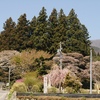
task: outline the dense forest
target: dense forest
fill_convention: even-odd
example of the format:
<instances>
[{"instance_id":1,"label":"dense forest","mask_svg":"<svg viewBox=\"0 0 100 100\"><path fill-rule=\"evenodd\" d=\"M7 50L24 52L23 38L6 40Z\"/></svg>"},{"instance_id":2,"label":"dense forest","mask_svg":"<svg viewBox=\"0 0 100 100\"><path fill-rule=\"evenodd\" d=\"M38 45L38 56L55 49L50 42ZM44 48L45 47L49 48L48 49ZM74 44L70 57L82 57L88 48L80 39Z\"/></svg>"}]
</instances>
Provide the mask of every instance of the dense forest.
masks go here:
<instances>
[{"instance_id":1,"label":"dense forest","mask_svg":"<svg viewBox=\"0 0 100 100\"><path fill-rule=\"evenodd\" d=\"M84 55L84 56L89 55L90 44L91 44L89 40L89 34L87 28L82 24L81 23L77 16L77 15L74 10L72 8L68 15L65 15L63 10L62 8L59 12L54 8L49 16L48 16L45 8L43 7L39 13L40 14L36 17L37 16L33 16L32 20L29 21L26 14L21 15L18 19L17 23L15 23L11 17L7 19L4 23L3 27L3 31L1 31L0 38L0 51L7 50L15 50L20 51L28 49L31 49L42 50L52 54L56 53L58 48L59 48L59 43L62 42L62 51L66 53L69 52L78 52Z\"/></svg>"}]
</instances>

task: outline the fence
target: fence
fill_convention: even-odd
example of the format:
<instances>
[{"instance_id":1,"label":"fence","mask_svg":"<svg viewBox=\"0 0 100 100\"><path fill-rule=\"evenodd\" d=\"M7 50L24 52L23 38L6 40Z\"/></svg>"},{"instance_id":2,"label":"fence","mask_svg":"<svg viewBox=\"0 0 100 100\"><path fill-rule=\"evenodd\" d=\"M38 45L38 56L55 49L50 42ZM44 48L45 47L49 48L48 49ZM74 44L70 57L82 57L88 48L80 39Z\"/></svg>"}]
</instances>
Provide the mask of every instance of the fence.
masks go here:
<instances>
[{"instance_id":1,"label":"fence","mask_svg":"<svg viewBox=\"0 0 100 100\"><path fill-rule=\"evenodd\" d=\"M92 98L100 98L100 94L70 94L56 93L51 93L47 94L41 93L17 93L16 96L19 97L24 96L22 97L28 96L26 97L31 96L52 96L65 97L77 98L81 97Z\"/></svg>"}]
</instances>

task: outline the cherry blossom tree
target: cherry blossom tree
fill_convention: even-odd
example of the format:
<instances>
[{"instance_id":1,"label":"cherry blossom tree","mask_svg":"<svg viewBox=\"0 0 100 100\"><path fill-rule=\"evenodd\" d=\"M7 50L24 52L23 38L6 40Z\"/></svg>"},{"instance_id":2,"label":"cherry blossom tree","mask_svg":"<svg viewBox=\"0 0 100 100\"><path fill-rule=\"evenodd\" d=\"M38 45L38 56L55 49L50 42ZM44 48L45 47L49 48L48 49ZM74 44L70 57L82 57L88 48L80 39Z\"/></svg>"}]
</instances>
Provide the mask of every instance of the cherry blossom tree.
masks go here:
<instances>
[{"instance_id":1,"label":"cherry blossom tree","mask_svg":"<svg viewBox=\"0 0 100 100\"><path fill-rule=\"evenodd\" d=\"M48 80L48 84L50 85L51 83L51 86L60 87L62 87L62 85L64 82L67 74L70 74L75 76L75 74L74 74L69 70L67 68L61 69L59 69L59 66L55 64L53 67L53 69L50 73L46 75Z\"/></svg>"},{"instance_id":2,"label":"cherry blossom tree","mask_svg":"<svg viewBox=\"0 0 100 100\"><path fill-rule=\"evenodd\" d=\"M67 81L67 85L68 84L71 82L73 82L72 84L74 84L74 87L73 88L75 87L76 89L78 83L78 86L81 86L81 84L79 80L78 81L79 82L76 82L78 80L74 80L77 79L77 76L72 72L68 69L67 68L61 69L60 69L58 65L54 64L56 65L53 65L53 69L50 73L46 75L48 84L48 87L52 86L55 87L59 88L59 92L61 92L61 89L62 87L65 88L69 86L65 85ZM67 80L66 77L69 76L70 76L70 79ZM74 83L76 83L75 85ZM74 81L71 81L72 80Z\"/></svg>"}]
</instances>

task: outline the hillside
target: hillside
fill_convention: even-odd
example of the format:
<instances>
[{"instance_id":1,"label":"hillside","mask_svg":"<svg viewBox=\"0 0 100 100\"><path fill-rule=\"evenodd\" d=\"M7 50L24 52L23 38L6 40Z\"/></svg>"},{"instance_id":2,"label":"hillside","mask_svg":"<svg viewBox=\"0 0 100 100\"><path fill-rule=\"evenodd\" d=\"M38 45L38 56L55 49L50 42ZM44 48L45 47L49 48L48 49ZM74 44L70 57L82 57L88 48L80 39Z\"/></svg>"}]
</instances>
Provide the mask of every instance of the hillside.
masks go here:
<instances>
[{"instance_id":1,"label":"hillside","mask_svg":"<svg viewBox=\"0 0 100 100\"><path fill-rule=\"evenodd\" d=\"M63 62L63 69L65 68L75 75L77 77L78 77L83 85L84 88L88 88L89 86L89 68L90 64L89 63L89 56L85 56L85 58L82 54L76 53L70 53L64 54L63 52L62 64ZM5 65L6 67L10 67L14 66L9 62L11 62L11 58L15 55L19 53L16 51L2 51L4 52L0 52L1 57L0 55L1 62L0 60L0 65L2 65L1 72L6 73L2 71L4 71L4 69ZM100 81L100 70L99 65L100 67L100 61L95 61L97 62L93 62L93 81L96 82ZM18 65L15 65L14 69L12 69L11 74L11 81L13 81L13 77L15 79L18 79L18 76L20 79L20 71L18 69ZM56 62L54 63L59 63L59 56L57 53L53 59L54 62L52 63ZM2 75L4 76L0 76L4 79L5 76L5 79L8 79L8 75L6 76ZM19 62L18 58L17 59ZM6 72L7 74L7 69ZM24 68L23 70L25 70ZM40 70L42 70L41 68ZM1 79L2 82L2 78ZM52 64L51 65L52 67Z\"/></svg>"},{"instance_id":2,"label":"hillside","mask_svg":"<svg viewBox=\"0 0 100 100\"><path fill-rule=\"evenodd\" d=\"M91 40L92 44L91 43L92 46L100 48L100 39L96 39L98 40Z\"/></svg>"},{"instance_id":3,"label":"hillside","mask_svg":"<svg viewBox=\"0 0 100 100\"><path fill-rule=\"evenodd\" d=\"M93 48L96 54L98 54L99 53L100 55L100 48L93 46Z\"/></svg>"},{"instance_id":4,"label":"hillside","mask_svg":"<svg viewBox=\"0 0 100 100\"><path fill-rule=\"evenodd\" d=\"M100 39L96 40L91 40L91 45L94 49L94 50L96 53L97 55L99 53L100 55Z\"/></svg>"}]
</instances>

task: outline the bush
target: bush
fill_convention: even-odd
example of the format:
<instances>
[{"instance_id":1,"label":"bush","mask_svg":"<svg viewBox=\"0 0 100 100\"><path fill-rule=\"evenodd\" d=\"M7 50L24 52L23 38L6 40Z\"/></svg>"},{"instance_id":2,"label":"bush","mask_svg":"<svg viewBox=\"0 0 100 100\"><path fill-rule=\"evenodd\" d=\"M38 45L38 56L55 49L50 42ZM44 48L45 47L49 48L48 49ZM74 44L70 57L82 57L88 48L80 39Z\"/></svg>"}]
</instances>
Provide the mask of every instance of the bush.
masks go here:
<instances>
[{"instance_id":1,"label":"bush","mask_svg":"<svg viewBox=\"0 0 100 100\"><path fill-rule=\"evenodd\" d=\"M50 87L52 88L48 88L48 93L57 93L58 91L59 90L55 87Z\"/></svg>"},{"instance_id":2,"label":"bush","mask_svg":"<svg viewBox=\"0 0 100 100\"><path fill-rule=\"evenodd\" d=\"M11 92L17 91L18 92L27 92L27 90L25 84L22 82L20 82L16 83L18 82L14 83L10 91Z\"/></svg>"},{"instance_id":3,"label":"bush","mask_svg":"<svg viewBox=\"0 0 100 100\"><path fill-rule=\"evenodd\" d=\"M17 83L17 82L13 84L12 88L11 88L8 96L8 100L10 99L12 95L15 91L18 92L27 92L27 90L25 84L21 82Z\"/></svg>"},{"instance_id":4,"label":"bush","mask_svg":"<svg viewBox=\"0 0 100 100\"><path fill-rule=\"evenodd\" d=\"M38 85L33 85L32 90L32 92L37 93L35 92L40 92L40 89Z\"/></svg>"},{"instance_id":5,"label":"bush","mask_svg":"<svg viewBox=\"0 0 100 100\"><path fill-rule=\"evenodd\" d=\"M77 77L73 77L68 74L67 76L66 74L66 78L65 81L63 85L63 87L69 89L67 90L69 94L69 92L75 93L79 92L82 85L78 79Z\"/></svg>"},{"instance_id":6,"label":"bush","mask_svg":"<svg viewBox=\"0 0 100 100\"><path fill-rule=\"evenodd\" d=\"M40 91L42 86L42 82L41 79L38 78L36 74L37 73L27 73L26 77L25 75L24 78L24 82L27 88L27 91L30 92L39 92ZM34 87L35 90L33 90Z\"/></svg>"},{"instance_id":7,"label":"bush","mask_svg":"<svg viewBox=\"0 0 100 100\"><path fill-rule=\"evenodd\" d=\"M71 87L66 87L64 92L67 93L74 93L74 89Z\"/></svg>"}]
</instances>

